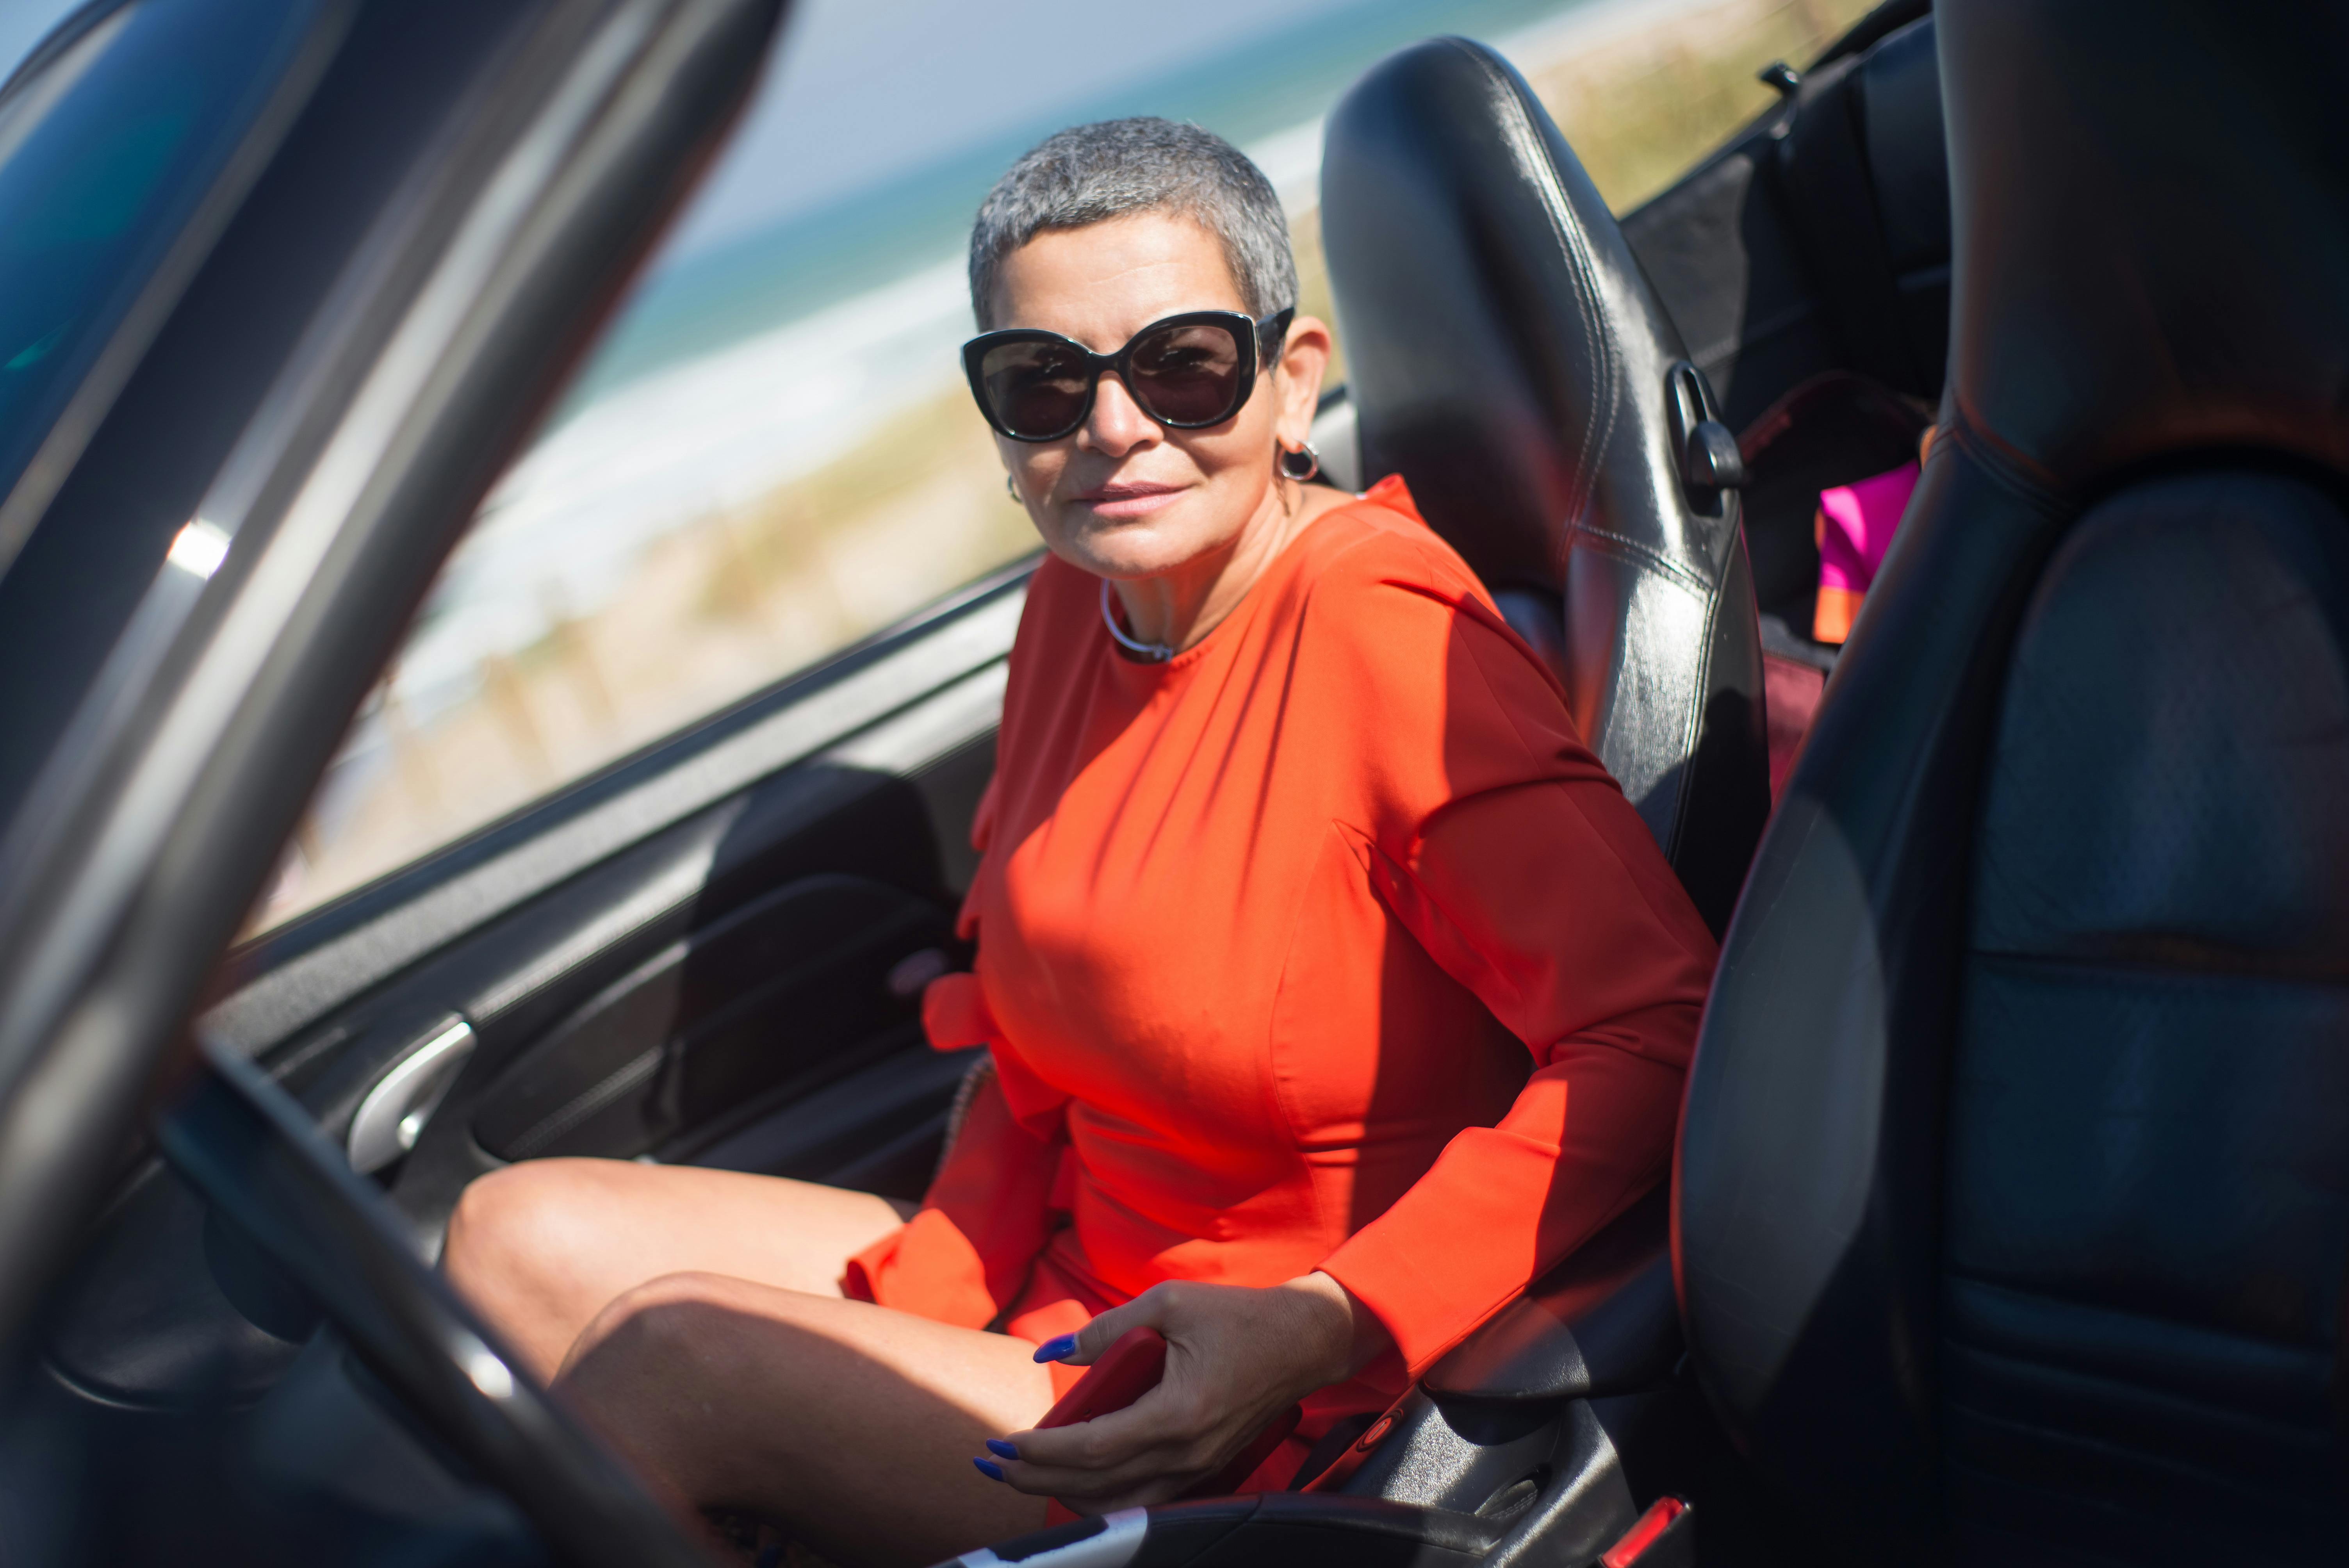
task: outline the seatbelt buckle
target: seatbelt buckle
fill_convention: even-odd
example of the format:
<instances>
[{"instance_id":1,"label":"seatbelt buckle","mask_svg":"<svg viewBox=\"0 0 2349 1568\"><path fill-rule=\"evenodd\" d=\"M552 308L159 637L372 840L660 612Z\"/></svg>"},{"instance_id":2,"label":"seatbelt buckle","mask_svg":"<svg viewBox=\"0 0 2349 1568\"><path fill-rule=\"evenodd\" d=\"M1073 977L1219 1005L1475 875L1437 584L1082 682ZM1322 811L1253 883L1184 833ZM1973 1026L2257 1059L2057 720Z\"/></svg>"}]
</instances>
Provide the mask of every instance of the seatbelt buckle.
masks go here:
<instances>
[{"instance_id":1,"label":"seatbelt buckle","mask_svg":"<svg viewBox=\"0 0 2349 1568\"><path fill-rule=\"evenodd\" d=\"M1597 1568L1693 1568L1695 1562L1694 1509L1684 1499L1669 1495L1658 1499L1620 1539L1598 1559Z\"/></svg>"}]
</instances>

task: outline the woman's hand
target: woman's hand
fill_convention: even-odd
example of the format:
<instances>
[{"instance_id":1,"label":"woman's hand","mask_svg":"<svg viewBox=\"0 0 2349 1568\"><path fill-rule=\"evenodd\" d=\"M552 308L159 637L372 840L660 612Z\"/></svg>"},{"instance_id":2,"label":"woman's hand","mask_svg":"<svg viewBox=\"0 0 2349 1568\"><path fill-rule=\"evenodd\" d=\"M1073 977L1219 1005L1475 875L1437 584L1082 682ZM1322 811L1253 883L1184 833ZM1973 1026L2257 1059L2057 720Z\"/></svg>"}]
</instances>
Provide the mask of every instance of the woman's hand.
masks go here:
<instances>
[{"instance_id":1,"label":"woman's hand","mask_svg":"<svg viewBox=\"0 0 2349 1568\"><path fill-rule=\"evenodd\" d=\"M1313 1391L1352 1376L1392 1343L1375 1317L1330 1276L1318 1272L1268 1289L1172 1281L1093 1319L1080 1334L1045 1345L1038 1357L1088 1366L1129 1329L1147 1326L1167 1340L1165 1370L1160 1384L1127 1408L1070 1426L1012 1434L1008 1442L988 1444L1005 1481L1023 1491L1057 1497L1093 1512L1169 1501L1216 1471L1278 1413Z\"/></svg>"}]
</instances>

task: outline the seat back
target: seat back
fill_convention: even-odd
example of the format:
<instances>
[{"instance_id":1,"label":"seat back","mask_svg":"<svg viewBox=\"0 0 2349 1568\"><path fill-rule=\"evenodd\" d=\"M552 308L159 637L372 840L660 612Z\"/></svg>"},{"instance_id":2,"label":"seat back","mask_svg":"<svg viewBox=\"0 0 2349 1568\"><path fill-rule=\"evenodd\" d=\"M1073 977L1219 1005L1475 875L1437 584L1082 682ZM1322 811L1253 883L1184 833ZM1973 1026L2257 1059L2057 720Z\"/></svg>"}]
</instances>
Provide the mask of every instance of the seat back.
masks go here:
<instances>
[{"instance_id":1,"label":"seat back","mask_svg":"<svg viewBox=\"0 0 2349 1568\"><path fill-rule=\"evenodd\" d=\"M1739 1447L1851 1561L2003 1563L2337 1562L2349 1536L2342 1424L2344 1277L2349 1258L2349 14L2206 0L1943 0L1937 9L1954 216L1952 324L1942 438L1836 675L1729 936L1693 1068L1679 1158L1674 1244L1696 1371Z\"/></svg>"},{"instance_id":2,"label":"seat back","mask_svg":"<svg viewBox=\"0 0 2349 1568\"><path fill-rule=\"evenodd\" d=\"M1683 482L1688 415L1675 416L1671 378L1686 353L1605 205L1522 77L1488 48L1441 38L1402 52L1368 74L1330 115L1322 169L1322 224L1358 416L1363 476L1402 473L1427 518L1482 576L1520 632L1553 660L1586 740L1623 786L1715 931L1724 926L1769 807L1759 645L1735 490ZM1682 397L1711 401L1699 376L1685 370Z\"/></svg>"}]
</instances>

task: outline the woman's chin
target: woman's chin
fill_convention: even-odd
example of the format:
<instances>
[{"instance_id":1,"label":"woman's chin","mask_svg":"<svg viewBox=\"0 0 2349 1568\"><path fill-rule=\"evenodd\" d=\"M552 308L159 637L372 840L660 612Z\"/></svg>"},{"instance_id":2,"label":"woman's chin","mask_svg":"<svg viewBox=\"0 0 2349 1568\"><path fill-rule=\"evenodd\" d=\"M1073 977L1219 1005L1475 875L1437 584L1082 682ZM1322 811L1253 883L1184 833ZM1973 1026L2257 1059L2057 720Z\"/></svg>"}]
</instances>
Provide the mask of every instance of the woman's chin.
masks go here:
<instances>
[{"instance_id":1,"label":"woman's chin","mask_svg":"<svg viewBox=\"0 0 2349 1568\"><path fill-rule=\"evenodd\" d=\"M1127 581L1162 575L1212 552L1216 542L1200 538L1198 530L1180 526L1179 521L1159 513L1131 520L1092 517L1071 518L1058 552L1075 565L1095 575Z\"/></svg>"}]
</instances>

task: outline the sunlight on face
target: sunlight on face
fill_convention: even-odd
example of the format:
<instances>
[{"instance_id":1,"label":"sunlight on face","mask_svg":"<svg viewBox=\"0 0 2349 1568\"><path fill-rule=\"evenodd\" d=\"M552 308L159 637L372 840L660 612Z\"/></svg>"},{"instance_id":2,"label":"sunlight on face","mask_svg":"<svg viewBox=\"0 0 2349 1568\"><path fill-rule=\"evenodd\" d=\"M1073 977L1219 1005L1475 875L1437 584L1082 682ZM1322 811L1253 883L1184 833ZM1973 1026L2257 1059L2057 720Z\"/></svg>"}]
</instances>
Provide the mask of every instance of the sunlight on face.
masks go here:
<instances>
[{"instance_id":1,"label":"sunlight on face","mask_svg":"<svg viewBox=\"0 0 2349 1568\"><path fill-rule=\"evenodd\" d=\"M1274 487L1276 434L1301 441L1316 389L1298 385L1299 363L1288 375L1260 374L1247 403L1224 424L1199 430L1167 429L1139 409L1117 377L1103 376L1088 423L1068 438L1037 445L998 438L999 449L1046 544L1065 561L1096 575L1124 579L1155 576L1229 550L1246 530L1280 511ZM1053 331L1105 354L1114 352L1143 327L1168 315L1209 308L1247 313L1217 240L1187 218L1144 213L1040 235L1006 259L997 294L992 325ZM1302 319L1291 332L1312 356L1315 383L1327 339L1320 324Z\"/></svg>"}]
</instances>

